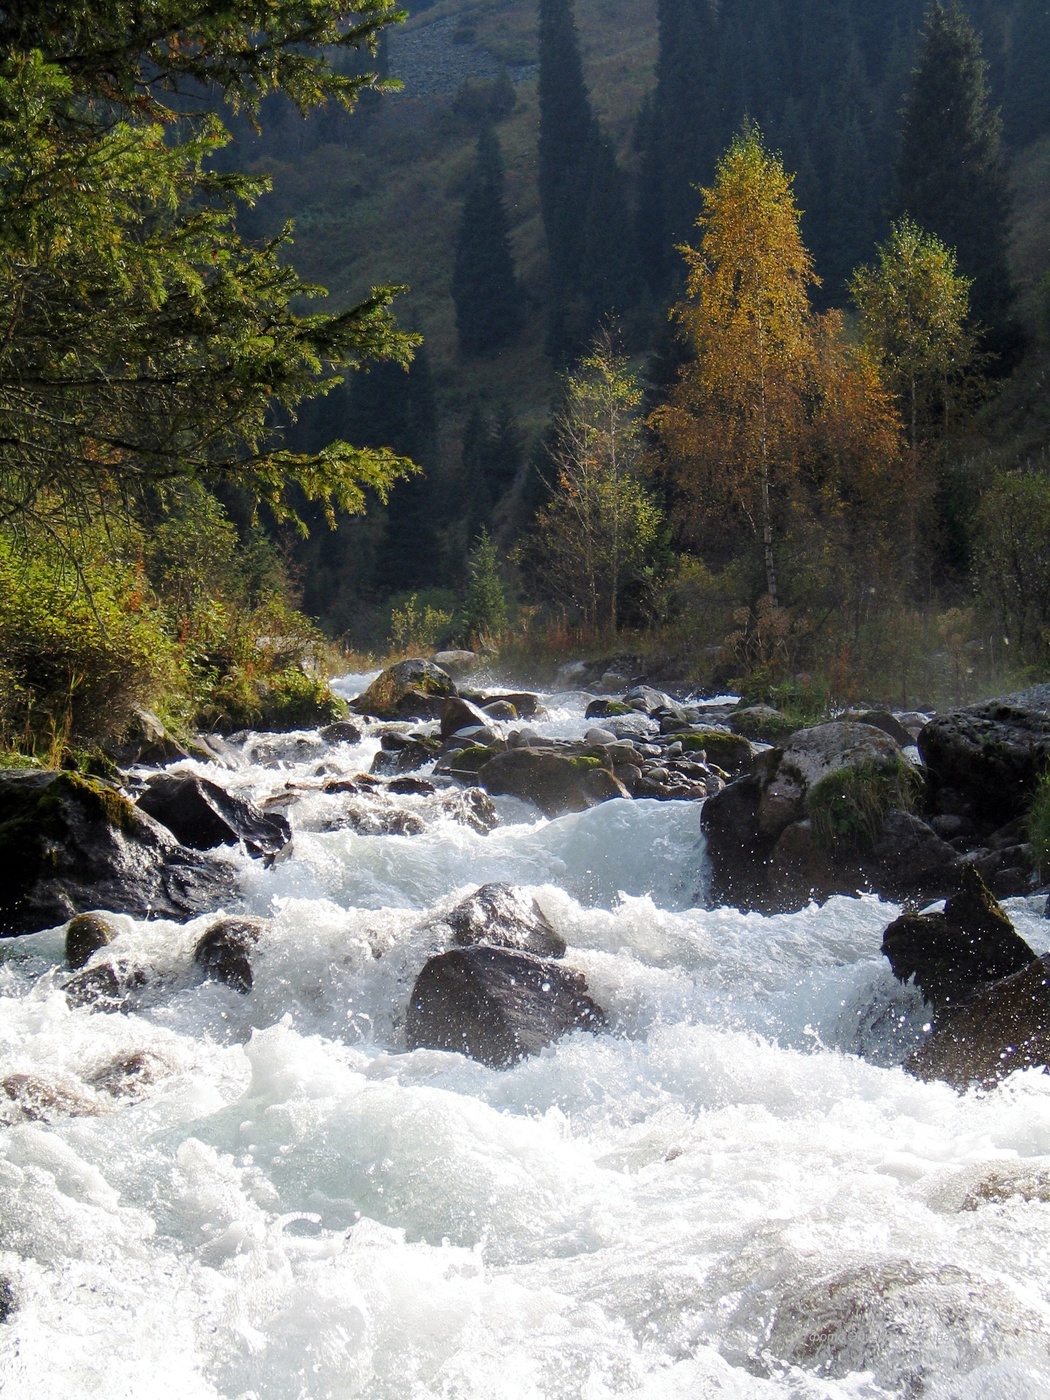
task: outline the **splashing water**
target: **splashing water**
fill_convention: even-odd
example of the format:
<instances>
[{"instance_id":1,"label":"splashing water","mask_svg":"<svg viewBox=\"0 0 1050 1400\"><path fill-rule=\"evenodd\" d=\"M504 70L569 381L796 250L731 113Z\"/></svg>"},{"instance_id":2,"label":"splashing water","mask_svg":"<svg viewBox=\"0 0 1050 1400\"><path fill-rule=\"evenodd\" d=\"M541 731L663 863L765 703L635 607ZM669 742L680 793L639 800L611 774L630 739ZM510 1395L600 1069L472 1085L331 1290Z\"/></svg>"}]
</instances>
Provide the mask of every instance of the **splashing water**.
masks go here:
<instances>
[{"instance_id":1,"label":"splashing water","mask_svg":"<svg viewBox=\"0 0 1050 1400\"><path fill-rule=\"evenodd\" d=\"M928 1019L914 992L896 986L878 948L893 907L863 896L772 918L702 908L707 878L697 805L622 801L549 822L512 799L500 799L501 825L487 836L439 816L418 836L367 836L325 828L326 800L316 780L292 811L294 851L269 870L242 859L244 906L273 918L254 958L250 996L190 976L192 948L211 916L183 927L118 918L114 951L151 966L154 991L123 1016L70 1007L61 992L62 929L0 944L0 1079L35 1086L34 1095L0 1099L0 1277L10 1280L10 1316L0 1327L0 1386L7 1397L275 1400L606 1400L854 1400L922 1395L937 1400L1044 1400L1050 1385L1050 1076L1020 1072L993 1092L963 1094L908 1078L898 1066ZM403 1049L403 1019L414 976L440 944L433 917L478 884L498 878L530 888L610 1019L604 1035L577 1034L503 1072L443 1052ZM263 799L316 773L316 736L254 736L219 780ZM326 772L367 770L375 739L326 749ZM1050 944L1036 901L1011 900L1010 914L1037 952ZM550 733L581 733L583 711L570 695L541 727Z\"/></svg>"}]
</instances>

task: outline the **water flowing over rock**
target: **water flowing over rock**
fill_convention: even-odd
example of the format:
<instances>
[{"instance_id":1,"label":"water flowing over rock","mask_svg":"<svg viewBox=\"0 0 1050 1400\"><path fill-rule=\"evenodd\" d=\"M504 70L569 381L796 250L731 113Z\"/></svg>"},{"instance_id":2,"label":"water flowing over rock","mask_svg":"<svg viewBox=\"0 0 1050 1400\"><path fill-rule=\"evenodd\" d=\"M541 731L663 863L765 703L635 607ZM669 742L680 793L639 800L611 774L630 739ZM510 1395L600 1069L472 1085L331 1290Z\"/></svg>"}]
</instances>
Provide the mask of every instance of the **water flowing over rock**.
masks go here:
<instances>
[{"instance_id":1,"label":"water flowing over rock","mask_svg":"<svg viewBox=\"0 0 1050 1400\"><path fill-rule=\"evenodd\" d=\"M405 1038L410 1048L434 1048L460 1052L494 1068L503 1068L549 1045L573 1029L599 1030L605 1023L604 1013L588 995L584 978L559 963L522 952L482 945L455 949L429 960L418 977L410 1000Z\"/></svg>"},{"instance_id":2,"label":"water flowing over rock","mask_svg":"<svg viewBox=\"0 0 1050 1400\"><path fill-rule=\"evenodd\" d=\"M519 748L490 758L478 771L478 781L492 795L509 794L534 803L546 816L555 817L570 812L578 812L614 798L631 796L623 785L598 759L564 756L554 752Z\"/></svg>"},{"instance_id":3,"label":"water flowing over rock","mask_svg":"<svg viewBox=\"0 0 1050 1400\"><path fill-rule=\"evenodd\" d=\"M68 773L45 770L0 772L0 935L22 934L62 924L83 911L105 909L144 918L153 916L184 920L227 900L234 886L231 868L215 858L184 848L169 831L106 785Z\"/></svg>"},{"instance_id":4,"label":"water flowing over rock","mask_svg":"<svg viewBox=\"0 0 1050 1400\"><path fill-rule=\"evenodd\" d=\"M533 898L506 884L492 883L481 887L442 918L442 922L451 929L456 943L463 947L482 943L528 952L546 958L562 958L566 950L565 940L556 932Z\"/></svg>"},{"instance_id":5,"label":"water flowing over rock","mask_svg":"<svg viewBox=\"0 0 1050 1400\"><path fill-rule=\"evenodd\" d=\"M287 820L278 814L264 814L250 801L233 795L215 783L192 774L163 773L150 777L146 790L138 800L137 806L165 826L185 846L202 851L243 841L252 855L275 855L288 843L291 833Z\"/></svg>"}]
</instances>

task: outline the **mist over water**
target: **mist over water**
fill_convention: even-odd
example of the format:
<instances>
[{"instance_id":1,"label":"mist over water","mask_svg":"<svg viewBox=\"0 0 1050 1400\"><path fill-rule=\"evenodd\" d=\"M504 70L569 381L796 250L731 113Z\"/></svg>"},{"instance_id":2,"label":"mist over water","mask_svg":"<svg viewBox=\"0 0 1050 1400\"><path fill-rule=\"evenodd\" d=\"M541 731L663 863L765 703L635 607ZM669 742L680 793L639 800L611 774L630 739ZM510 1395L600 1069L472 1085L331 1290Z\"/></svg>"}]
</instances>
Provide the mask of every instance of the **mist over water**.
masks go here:
<instances>
[{"instance_id":1,"label":"mist over water","mask_svg":"<svg viewBox=\"0 0 1050 1400\"><path fill-rule=\"evenodd\" d=\"M963 1094L908 1078L898 1066L929 1018L916 994L895 984L878 944L895 907L864 896L771 918L703 907L708 877L696 803L616 802L549 822L513 799L499 799L500 827L484 836L411 800L431 823L420 836L370 836L330 826L315 769L367 770L378 741L326 748L313 736L255 736L213 778L263 800L293 781L316 784L290 811L294 849L270 869L241 858L244 908L273 917L254 957L250 996L192 974L192 948L212 915L186 926L121 918L113 953L150 966L153 976L127 1015L70 1007L62 993L62 929L0 943L0 1075L36 1075L76 1111L30 1122L0 1094L0 1272L11 1281L14 1308L0 1330L0 1390L18 1400L100 1396L192 1400L494 1400L871 1400L1039 1400L1050 1395L1050 1075L1021 1072L993 1092ZM579 1034L500 1072L446 1052L403 1050L403 1021L414 977L447 936L436 917L478 884L497 878L528 887L570 947L566 956L609 1015L606 1034ZM1050 946L1039 900L1007 902L1019 931L1039 953ZM540 731L581 733L582 705L564 696ZM125 1095L106 1087L133 1056L146 1067Z\"/></svg>"}]
</instances>

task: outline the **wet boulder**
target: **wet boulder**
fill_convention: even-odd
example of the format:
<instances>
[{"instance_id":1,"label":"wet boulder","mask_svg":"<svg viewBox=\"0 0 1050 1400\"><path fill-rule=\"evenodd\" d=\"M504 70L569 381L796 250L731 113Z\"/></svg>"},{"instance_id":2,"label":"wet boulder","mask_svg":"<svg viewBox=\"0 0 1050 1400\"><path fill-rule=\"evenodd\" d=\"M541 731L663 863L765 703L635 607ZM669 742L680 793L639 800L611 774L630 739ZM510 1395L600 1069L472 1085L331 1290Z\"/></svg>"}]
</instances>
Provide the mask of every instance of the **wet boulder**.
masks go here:
<instances>
[{"instance_id":1,"label":"wet boulder","mask_svg":"<svg viewBox=\"0 0 1050 1400\"><path fill-rule=\"evenodd\" d=\"M421 719L440 718L443 699L457 694L456 686L448 672L430 661L416 658L400 662L384 670L364 692L352 702L352 708L358 712L389 720L414 718Z\"/></svg>"},{"instance_id":2,"label":"wet boulder","mask_svg":"<svg viewBox=\"0 0 1050 1400\"><path fill-rule=\"evenodd\" d=\"M428 960L414 985L408 1011L405 1040L410 1048L432 1048L460 1052L493 1068L503 1068L548 1046L564 1034L581 1029L597 1031L605 1025L605 1014L587 993L585 978L558 962L519 951L486 946L457 948Z\"/></svg>"},{"instance_id":3,"label":"wet boulder","mask_svg":"<svg viewBox=\"0 0 1050 1400\"><path fill-rule=\"evenodd\" d=\"M217 784L193 774L162 774L153 776L137 803L138 807L166 827L184 845L196 850L206 850L243 841L252 855L274 855L284 848L291 836L289 824L283 816L272 812L266 815L250 801L233 795Z\"/></svg>"},{"instance_id":4,"label":"wet boulder","mask_svg":"<svg viewBox=\"0 0 1050 1400\"><path fill-rule=\"evenodd\" d=\"M78 1082L67 1077L59 1077L33 1073L10 1073L0 1080L0 1121L13 1122L49 1122L59 1118L97 1115L100 1111L97 1102Z\"/></svg>"},{"instance_id":5,"label":"wet boulder","mask_svg":"<svg viewBox=\"0 0 1050 1400\"><path fill-rule=\"evenodd\" d=\"M96 951L108 945L117 935L117 930L111 922L98 913L84 913L76 916L70 921L66 931L65 949L67 966L73 970L81 969Z\"/></svg>"},{"instance_id":6,"label":"wet boulder","mask_svg":"<svg viewBox=\"0 0 1050 1400\"><path fill-rule=\"evenodd\" d=\"M495 755L478 770L478 781L492 795L512 795L533 803L548 817L583 811L610 799L630 796L626 788L599 759L585 755L565 755L552 751L519 747Z\"/></svg>"},{"instance_id":7,"label":"wet boulder","mask_svg":"<svg viewBox=\"0 0 1050 1400\"><path fill-rule=\"evenodd\" d=\"M967 864L962 871L960 887L945 903L943 911L920 914L906 912L888 925L883 935L882 950L898 980L904 983L913 977L925 1000L938 1010L970 1001L992 982L1023 970L1037 955L1020 936L973 866Z\"/></svg>"},{"instance_id":8,"label":"wet boulder","mask_svg":"<svg viewBox=\"0 0 1050 1400\"><path fill-rule=\"evenodd\" d=\"M443 700L440 725L441 739L446 739L458 732L475 726L484 728L489 724L490 718L482 709L463 698L456 696Z\"/></svg>"},{"instance_id":9,"label":"wet boulder","mask_svg":"<svg viewBox=\"0 0 1050 1400\"><path fill-rule=\"evenodd\" d=\"M937 1013L931 1035L909 1056L904 1068L922 1080L943 1080L960 1089L975 1083L989 1086L1018 1068L1050 1067L1050 954L1035 959L1012 974L990 984L966 1005L951 1007Z\"/></svg>"},{"instance_id":10,"label":"wet boulder","mask_svg":"<svg viewBox=\"0 0 1050 1400\"><path fill-rule=\"evenodd\" d=\"M352 745L358 744L362 738L362 733L360 728L349 720L339 720L325 726L319 730L319 737L329 744L346 743Z\"/></svg>"},{"instance_id":11,"label":"wet boulder","mask_svg":"<svg viewBox=\"0 0 1050 1400\"><path fill-rule=\"evenodd\" d=\"M561 958L566 950L565 940L556 932L534 899L512 886L501 883L491 883L481 887L441 919L452 930L454 942L462 947L483 944L523 951L547 958Z\"/></svg>"},{"instance_id":12,"label":"wet boulder","mask_svg":"<svg viewBox=\"0 0 1050 1400\"><path fill-rule=\"evenodd\" d=\"M224 918L208 928L198 942L194 951L194 961L204 972L207 977L220 981L245 995L252 990L253 974L250 960L262 933L270 925L268 920L243 917Z\"/></svg>"},{"instance_id":13,"label":"wet boulder","mask_svg":"<svg viewBox=\"0 0 1050 1400\"><path fill-rule=\"evenodd\" d=\"M416 734L409 735L387 730L381 736L381 749L374 757L370 770L371 775L391 776L413 771L422 767L435 758L441 749L439 743L429 736Z\"/></svg>"},{"instance_id":14,"label":"wet boulder","mask_svg":"<svg viewBox=\"0 0 1050 1400\"><path fill-rule=\"evenodd\" d=\"M46 770L0 772L0 935L24 934L66 923L79 912L106 909L139 918L160 917L183 921L229 899L234 887L234 868L220 860L183 847L171 832L106 784L71 773Z\"/></svg>"},{"instance_id":15,"label":"wet boulder","mask_svg":"<svg viewBox=\"0 0 1050 1400\"><path fill-rule=\"evenodd\" d=\"M938 810L976 816L992 825L1006 822L1022 814L1039 775L1050 765L1050 685L1044 685L934 717L920 732L917 743L936 798L940 792L948 793L948 805L938 805Z\"/></svg>"},{"instance_id":16,"label":"wet boulder","mask_svg":"<svg viewBox=\"0 0 1050 1400\"><path fill-rule=\"evenodd\" d=\"M150 982L150 969L129 959L119 958L97 963L78 972L66 981L62 989L70 1005L76 1007L89 1006L102 1011L127 1011L136 993Z\"/></svg>"}]
</instances>

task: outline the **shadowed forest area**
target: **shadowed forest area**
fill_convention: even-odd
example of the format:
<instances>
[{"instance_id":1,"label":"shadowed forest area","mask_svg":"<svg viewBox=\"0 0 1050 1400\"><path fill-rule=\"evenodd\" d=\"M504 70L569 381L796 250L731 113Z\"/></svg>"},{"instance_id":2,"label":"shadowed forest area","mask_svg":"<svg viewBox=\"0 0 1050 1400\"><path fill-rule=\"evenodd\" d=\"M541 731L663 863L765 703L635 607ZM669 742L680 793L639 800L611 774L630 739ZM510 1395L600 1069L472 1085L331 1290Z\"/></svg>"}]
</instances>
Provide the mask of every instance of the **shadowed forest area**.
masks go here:
<instances>
[{"instance_id":1,"label":"shadowed forest area","mask_svg":"<svg viewBox=\"0 0 1050 1400\"><path fill-rule=\"evenodd\" d=\"M424 654L455 644L489 652L502 668L535 673L573 656L627 654L654 676L822 709L858 701L934 705L1044 675L1050 643L1050 87L1050 10L1044 0L943 6L914 0L614 0L441 0L413 7L404 25L381 3L276 35L263 57L230 60L222 20L188 20L197 49L119 32L107 6L90 7L59 37L28 13L8 19L0 106L5 198L3 273L10 328L0 371L0 729L7 750L56 759L120 730L144 704L177 729L313 720L337 713L323 676L344 655Z\"/></svg>"}]
</instances>

